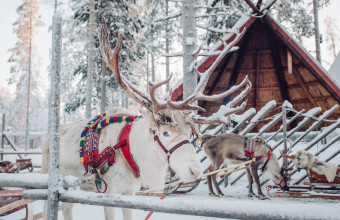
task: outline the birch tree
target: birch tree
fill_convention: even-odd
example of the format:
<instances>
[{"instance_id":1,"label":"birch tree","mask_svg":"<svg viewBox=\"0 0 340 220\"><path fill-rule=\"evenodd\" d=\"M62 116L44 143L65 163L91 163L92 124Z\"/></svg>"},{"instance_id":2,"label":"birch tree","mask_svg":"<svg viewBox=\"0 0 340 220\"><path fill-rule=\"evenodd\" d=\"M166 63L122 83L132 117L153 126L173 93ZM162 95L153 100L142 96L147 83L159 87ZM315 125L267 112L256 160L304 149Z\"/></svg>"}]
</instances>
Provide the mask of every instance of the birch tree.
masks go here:
<instances>
[{"instance_id":1,"label":"birch tree","mask_svg":"<svg viewBox=\"0 0 340 220\"><path fill-rule=\"evenodd\" d=\"M95 0L90 0L90 12L89 16L88 35L88 57L87 74L86 95L86 104L85 117L90 119L91 115L91 109L92 89L92 80L93 76L94 60L93 55L94 57L94 30L95 26L94 22L95 16Z\"/></svg>"}]
</instances>

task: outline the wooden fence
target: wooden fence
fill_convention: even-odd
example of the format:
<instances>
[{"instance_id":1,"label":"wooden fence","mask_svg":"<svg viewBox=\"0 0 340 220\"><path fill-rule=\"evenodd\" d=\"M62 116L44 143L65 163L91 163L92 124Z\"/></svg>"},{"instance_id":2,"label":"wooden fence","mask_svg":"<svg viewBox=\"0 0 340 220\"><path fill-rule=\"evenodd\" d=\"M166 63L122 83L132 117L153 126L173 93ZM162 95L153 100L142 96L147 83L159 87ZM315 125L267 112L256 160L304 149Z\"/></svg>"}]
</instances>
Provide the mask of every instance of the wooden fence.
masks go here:
<instances>
[{"instance_id":1,"label":"wooden fence","mask_svg":"<svg viewBox=\"0 0 340 220\"><path fill-rule=\"evenodd\" d=\"M201 127L201 132L215 135L221 133L238 133L238 134L250 137L257 136L262 136L267 142L271 141L270 144L278 158L283 163L284 163L278 151L288 152L288 148L292 148L292 151L303 150L309 151L313 148L312 152L315 156L319 156L333 145L337 141L340 139L340 134L336 135L330 140L320 149L316 150L312 147L317 145L321 140L325 140L325 138L337 128L340 127L340 119L336 120L326 120L340 106L336 105L322 114L318 117L315 116L322 112L320 107L313 108L306 112L303 110L299 111L295 110L289 102L285 101L282 106L277 107L275 101L270 101L261 109L257 113L254 109L250 109L240 116L235 116L231 119L236 122L236 126L226 129L225 125L220 125L214 128L207 126ZM232 180L230 185L233 185L239 181L245 174L245 172L240 173L234 173L227 176ZM295 170L292 174L293 184L300 184L307 176L305 175L297 175ZM323 160L329 162L340 154L340 147L333 149L329 156L324 158ZM207 168L208 164L205 154L198 148L197 152L201 159L202 164ZM297 144L302 142L308 135L310 142L305 143L303 148L296 149ZM281 108L283 110L272 117L264 118L275 109ZM261 122L266 122L258 132L250 133ZM280 123L281 121L281 126L275 132L267 133L267 131ZM293 123L297 124L296 126L287 131L287 126ZM324 122L331 125L320 129L320 125ZM196 138L191 141L197 146L199 144ZM223 178L219 183L220 184L224 182ZM311 124L306 130L306 126L311 123ZM263 181L262 185L266 183L268 181ZM316 132L315 130L320 130Z\"/></svg>"}]
</instances>

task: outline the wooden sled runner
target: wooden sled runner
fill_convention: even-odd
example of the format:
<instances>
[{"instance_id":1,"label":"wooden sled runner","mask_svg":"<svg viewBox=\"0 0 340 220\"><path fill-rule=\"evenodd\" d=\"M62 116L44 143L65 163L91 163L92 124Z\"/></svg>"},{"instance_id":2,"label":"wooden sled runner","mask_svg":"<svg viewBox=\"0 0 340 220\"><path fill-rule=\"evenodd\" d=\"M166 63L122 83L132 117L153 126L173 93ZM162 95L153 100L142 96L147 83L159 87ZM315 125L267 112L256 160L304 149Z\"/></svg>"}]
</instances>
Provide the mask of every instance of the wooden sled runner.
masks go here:
<instances>
[{"instance_id":1,"label":"wooden sled runner","mask_svg":"<svg viewBox=\"0 0 340 220\"><path fill-rule=\"evenodd\" d=\"M22 209L25 209L26 214L25 215L24 219L26 220L28 217L28 208L27 204L34 201L30 200L24 200L22 199L22 195L23 189L19 189L21 190L1 190L0 193L0 217L6 216Z\"/></svg>"},{"instance_id":2,"label":"wooden sled runner","mask_svg":"<svg viewBox=\"0 0 340 220\"><path fill-rule=\"evenodd\" d=\"M336 199L340 199L340 168L338 168L335 178L333 182L328 182L325 175L321 175L314 172L310 170L306 170L309 181L302 182L304 186L289 186L290 190L291 191L287 192L277 191L277 194L281 194L281 195L285 194L290 197L309 198L315 198Z\"/></svg>"},{"instance_id":3,"label":"wooden sled runner","mask_svg":"<svg viewBox=\"0 0 340 220\"><path fill-rule=\"evenodd\" d=\"M252 162L253 161L248 161L234 166L221 169L206 173L203 174L200 179L193 180L188 182L185 182L181 180L177 180L170 182L168 182L165 186L166 195L167 194L180 194L187 193L193 190L198 186L200 182L206 180L208 176L217 173L217 176L222 177L225 175L242 170L246 168L245 165L246 165ZM135 193L137 195L161 196L161 195L165 193L163 192L157 192L151 189L152 190L147 190Z\"/></svg>"}]
</instances>

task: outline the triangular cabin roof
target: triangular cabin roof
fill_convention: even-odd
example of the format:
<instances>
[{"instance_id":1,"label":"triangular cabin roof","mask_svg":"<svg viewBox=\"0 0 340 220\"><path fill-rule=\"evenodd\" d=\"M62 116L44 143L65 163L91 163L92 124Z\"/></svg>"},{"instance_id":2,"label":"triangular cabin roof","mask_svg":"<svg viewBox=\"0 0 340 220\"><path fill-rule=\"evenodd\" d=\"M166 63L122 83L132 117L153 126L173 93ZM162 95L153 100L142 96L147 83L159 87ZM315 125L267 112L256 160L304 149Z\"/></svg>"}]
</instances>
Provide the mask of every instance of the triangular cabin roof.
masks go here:
<instances>
[{"instance_id":1,"label":"triangular cabin roof","mask_svg":"<svg viewBox=\"0 0 340 220\"><path fill-rule=\"evenodd\" d=\"M282 105L284 100L288 100L298 110L308 110L315 107L321 107L323 111L329 109L335 105L340 103L340 89L324 68L297 42L291 37L289 33L273 19L267 15L261 18L246 16L242 18L235 24L234 29L242 30L246 27L246 32L238 43L239 50L227 54L216 68L212 74L207 85L204 93L209 95L221 93L232 86L239 83L248 75L253 87L247 97L247 109L254 108L258 111L268 102L272 100L276 101L277 105ZM210 102L200 101L199 105L206 109L206 113L202 113L202 115L210 115L218 110L221 104L227 104L232 96L216 102ZM215 60L216 56L201 60L198 70L203 73ZM173 91L172 100L182 100L183 86L182 84ZM287 50L291 53L292 73L288 73L287 68ZM235 39L235 34L231 35L226 35L223 39L228 43ZM340 108L332 115L332 119L340 117ZM223 50L220 42L214 49Z\"/></svg>"}]
</instances>

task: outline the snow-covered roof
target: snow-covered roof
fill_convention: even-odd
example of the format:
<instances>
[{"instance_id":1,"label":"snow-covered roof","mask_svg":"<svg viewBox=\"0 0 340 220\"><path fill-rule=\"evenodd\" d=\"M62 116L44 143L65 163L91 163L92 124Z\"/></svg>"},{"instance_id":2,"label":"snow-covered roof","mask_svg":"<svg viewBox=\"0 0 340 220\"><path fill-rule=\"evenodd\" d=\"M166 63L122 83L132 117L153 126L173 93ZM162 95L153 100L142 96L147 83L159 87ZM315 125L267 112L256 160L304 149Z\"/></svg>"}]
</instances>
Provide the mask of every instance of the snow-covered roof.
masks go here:
<instances>
[{"instance_id":1,"label":"snow-covered roof","mask_svg":"<svg viewBox=\"0 0 340 220\"><path fill-rule=\"evenodd\" d=\"M335 81L338 85L339 88L340 86L340 52L335 59L332 65L328 71L330 74L335 80Z\"/></svg>"},{"instance_id":2,"label":"snow-covered roof","mask_svg":"<svg viewBox=\"0 0 340 220\"><path fill-rule=\"evenodd\" d=\"M305 63L313 74L326 88L335 98L335 99L340 100L340 92L339 85L334 78L321 65L306 49L289 34L289 32L270 16L266 14L266 17L261 19L265 19L267 23L276 35L284 41L287 46L303 60L302 62ZM257 19L256 17L252 17L244 15L234 26L232 30L235 32L244 28L249 28ZM199 68L197 69L201 72L203 72L216 60L216 56L212 57L208 57L201 60L198 64ZM173 92L177 95L172 95L172 99L175 100L181 96L183 90L183 86L181 85ZM231 33L224 36L223 38L228 44L236 34ZM212 50L222 49L222 44L219 40L213 47L212 45ZM339 67L340 65L340 56L339 59ZM340 73L338 75L339 79L340 79Z\"/></svg>"}]
</instances>

